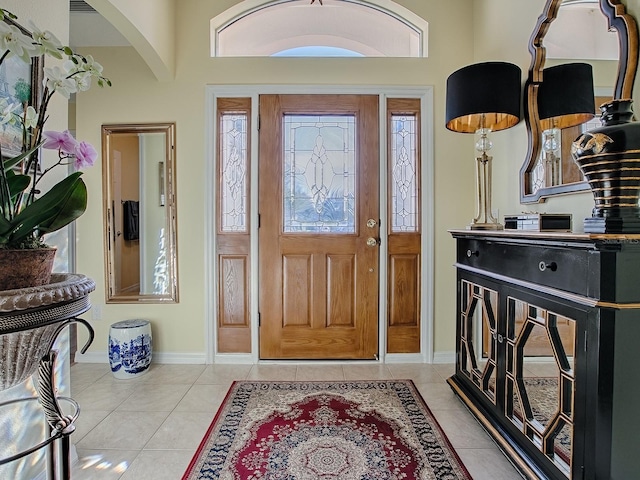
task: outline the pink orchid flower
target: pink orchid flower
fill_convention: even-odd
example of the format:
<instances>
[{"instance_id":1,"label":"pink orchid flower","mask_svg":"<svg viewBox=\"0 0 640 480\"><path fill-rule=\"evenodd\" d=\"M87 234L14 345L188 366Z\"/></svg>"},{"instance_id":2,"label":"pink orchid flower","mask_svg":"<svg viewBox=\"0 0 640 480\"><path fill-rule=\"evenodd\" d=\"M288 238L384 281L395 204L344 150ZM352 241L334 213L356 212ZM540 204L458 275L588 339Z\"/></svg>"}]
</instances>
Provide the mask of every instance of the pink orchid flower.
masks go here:
<instances>
[{"instance_id":1,"label":"pink orchid flower","mask_svg":"<svg viewBox=\"0 0 640 480\"><path fill-rule=\"evenodd\" d=\"M78 143L75 149L75 160L74 165L76 169L80 169L84 167L88 167L93 165L98 156L97 152L93 146L89 142L82 141Z\"/></svg>"},{"instance_id":2,"label":"pink orchid flower","mask_svg":"<svg viewBox=\"0 0 640 480\"><path fill-rule=\"evenodd\" d=\"M43 137L46 138L42 148L59 150L60 152L71 155L75 154L75 150L78 143L68 130L62 132L50 131L43 131Z\"/></svg>"}]
</instances>

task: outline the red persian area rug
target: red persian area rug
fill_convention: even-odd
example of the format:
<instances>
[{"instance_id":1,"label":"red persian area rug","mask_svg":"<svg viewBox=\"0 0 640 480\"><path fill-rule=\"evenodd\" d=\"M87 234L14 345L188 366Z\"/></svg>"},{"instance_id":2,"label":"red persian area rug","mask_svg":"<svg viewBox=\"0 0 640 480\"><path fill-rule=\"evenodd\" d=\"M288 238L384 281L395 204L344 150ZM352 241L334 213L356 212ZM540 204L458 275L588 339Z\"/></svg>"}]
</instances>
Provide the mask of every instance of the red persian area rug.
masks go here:
<instances>
[{"instance_id":1,"label":"red persian area rug","mask_svg":"<svg viewBox=\"0 0 640 480\"><path fill-rule=\"evenodd\" d=\"M408 380L382 381L308 382L270 382L248 381L235 382L209 428L182 480L209 479L234 480L393 480L471 480L470 476L412 382Z\"/></svg>"}]
</instances>

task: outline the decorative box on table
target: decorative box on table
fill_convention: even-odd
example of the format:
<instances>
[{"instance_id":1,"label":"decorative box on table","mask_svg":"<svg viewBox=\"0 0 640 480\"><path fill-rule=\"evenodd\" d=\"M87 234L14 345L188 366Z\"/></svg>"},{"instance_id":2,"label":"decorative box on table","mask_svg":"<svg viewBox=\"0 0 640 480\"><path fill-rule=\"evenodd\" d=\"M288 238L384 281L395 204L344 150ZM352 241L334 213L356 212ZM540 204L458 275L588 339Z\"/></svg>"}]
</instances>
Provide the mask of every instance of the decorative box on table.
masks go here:
<instances>
[{"instance_id":1,"label":"decorative box on table","mask_svg":"<svg viewBox=\"0 0 640 480\"><path fill-rule=\"evenodd\" d=\"M572 218L571 214L557 214L535 213L530 214L510 215L504 217L505 229L510 229L534 231L555 231L570 232Z\"/></svg>"}]
</instances>

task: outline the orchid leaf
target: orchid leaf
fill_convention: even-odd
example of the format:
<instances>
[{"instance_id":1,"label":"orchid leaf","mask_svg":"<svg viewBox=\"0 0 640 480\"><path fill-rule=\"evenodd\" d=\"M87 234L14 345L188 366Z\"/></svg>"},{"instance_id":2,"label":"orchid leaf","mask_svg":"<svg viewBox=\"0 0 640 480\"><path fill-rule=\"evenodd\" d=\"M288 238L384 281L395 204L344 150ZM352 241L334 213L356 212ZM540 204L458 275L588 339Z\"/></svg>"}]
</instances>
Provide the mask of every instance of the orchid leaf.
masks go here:
<instances>
[{"instance_id":1,"label":"orchid leaf","mask_svg":"<svg viewBox=\"0 0 640 480\"><path fill-rule=\"evenodd\" d=\"M31 182L31 177L27 175L12 175L7 177L7 181L11 198L14 199L18 195L23 192L27 189Z\"/></svg>"},{"instance_id":2,"label":"orchid leaf","mask_svg":"<svg viewBox=\"0 0 640 480\"><path fill-rule=\"evenodd\" d=\"M77 183L75 183L69 195L64 203L58 205L51 214L53 214L47 222L43 222L38 226L40 235L52 232L64 227L78 218L85 212L87 205L87 189L85 183L79 178Z\"/></svg>"},{"instance_id":3,"label":"orchid leaf","mask_svg":"<svg viewBox=\"0 0 640 480\"><path fill-rule=\"evenodd\" d=\"M2 216L0 214L0 245L6 243L8 240L8 235L11 231L13 227L13 225L7 220Z\"/></svg>"},{"instance_id":4,"label":"orchid leaf","mask_svg":"<svg viewBox=\"0 0 640 480\"><path fill-rule=\"evenodd\" d=\"M11 222L14 228L10 237L12 243L18 242L28 237L33 231L37 230L40 236L48 232L54 231L70 223L82 215L86 209L87 192L86 187L80 176L83 172L75 172L61 181L45 194L23 209Z\"/></svg>"}]
</instances>

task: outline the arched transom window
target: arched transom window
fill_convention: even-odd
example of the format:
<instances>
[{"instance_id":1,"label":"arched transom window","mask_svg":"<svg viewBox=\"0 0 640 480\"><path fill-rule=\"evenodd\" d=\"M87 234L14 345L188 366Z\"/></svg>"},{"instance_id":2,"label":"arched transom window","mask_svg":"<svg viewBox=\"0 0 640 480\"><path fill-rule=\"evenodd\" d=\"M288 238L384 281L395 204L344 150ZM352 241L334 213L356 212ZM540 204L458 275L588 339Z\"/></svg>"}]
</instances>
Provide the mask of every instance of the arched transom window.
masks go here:
<instances>
[{"instance_id":1,"label":"arched transom window","mask_svg":"<svg viewBox=\"0 0 640 480\"><path fill-rule=\"evenodd\" d=\"M403 7L390 0L323 0L321 5L318 0L311 4L309 0L245 0L211 20L211 56L354 56L377 57L427 57L427 22Z\"/></svg>"}]
</instances>

